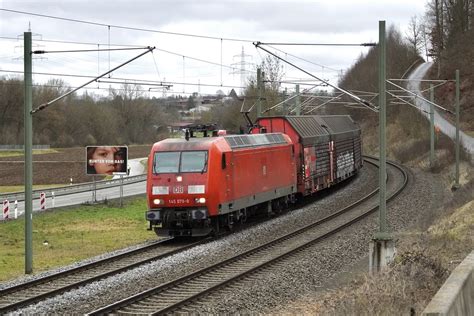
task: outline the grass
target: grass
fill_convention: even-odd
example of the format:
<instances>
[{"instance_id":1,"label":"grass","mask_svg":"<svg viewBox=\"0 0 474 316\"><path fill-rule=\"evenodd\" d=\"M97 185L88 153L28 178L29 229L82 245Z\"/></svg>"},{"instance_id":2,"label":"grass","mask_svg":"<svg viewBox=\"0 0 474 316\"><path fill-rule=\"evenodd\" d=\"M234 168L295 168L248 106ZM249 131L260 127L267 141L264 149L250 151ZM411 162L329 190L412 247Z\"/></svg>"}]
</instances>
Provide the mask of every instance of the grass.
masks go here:
<instances>
[{"instance_id":1,"label":"grass","mask_svg":"<svg viewBox=\"0 0 474 316\"><path fill-rule=\"evenodd\" d=\"M471 252L474 241L474 201L470 201L457 208L448 216L439 220L425 232L410 232L400 236L400 242L397 246L398 254L393 264L383 272L373 276L365 275L352 281L350 285L324 295L309 306L305 305L297 307L305 309L305 314L339 315L397 315L420 314L454 268Z\"/></svg>"},{"instance_id":2,"label":"grass","mask_svg":"<svg viewBox=\"0 0 474 316\"><path fill-rule=\"evenodd\" d=\"M125 202L124 208L108 205L80 206L64 209L57 209L40 213L34 213L33 222L33 261L34 273L69 264L87 258L107 252L157 238L152 232L146 230L147 225L143 215L146 208L146 198L135 198ZM18 277L24 274L25 249L24 242L24 220L20 219L0 223L0 282ZM42 244L47 241L47 245Z\"/></svg>"},{"instance_id":3,"label":"grass","mask_svg":"<svg viewBox=\"0 0 474 316\"><path fill-rule=\"evenodd\" d=\"M24 185L15 185L13 186L0 186L0 193L4 193L23 192L24 190ZM47 189L52 188L65 186L68 184L44 184L40 185L33 185L33 190L43 189Z\"/></svg>"},{"instance_id":4,"label":"grass","mask_svg":"<svg viewBox=\"0 0 474 316\"><path fill-rule=\"evenodd\" d=\"M24 156L24 151L22 150L11 150L7 151L0 151L0 158L5 157L11 157ZM32 151L34 155L39 154L43 154L58 153L58 151L53 149L36 149Z\"/></svg>"}]
</instances>

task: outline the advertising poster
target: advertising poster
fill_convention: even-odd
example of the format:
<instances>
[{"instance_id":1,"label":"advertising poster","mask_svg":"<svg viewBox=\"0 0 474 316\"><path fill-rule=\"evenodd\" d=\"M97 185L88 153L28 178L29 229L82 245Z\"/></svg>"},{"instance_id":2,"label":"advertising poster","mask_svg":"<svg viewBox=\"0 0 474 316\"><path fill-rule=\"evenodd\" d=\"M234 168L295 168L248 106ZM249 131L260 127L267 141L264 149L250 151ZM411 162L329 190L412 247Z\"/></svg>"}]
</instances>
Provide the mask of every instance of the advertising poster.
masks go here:
<instances>
[{"instance_id":1,"label":"advertising poster","mask_svg":"<svg viewBox=\"0 0 474 316\"><path fill-rule=\"evenodd\" d=\"M86 171L87 175L127 175L128 147L124 146L86 146Z\"/></svg>"}]
</instances>

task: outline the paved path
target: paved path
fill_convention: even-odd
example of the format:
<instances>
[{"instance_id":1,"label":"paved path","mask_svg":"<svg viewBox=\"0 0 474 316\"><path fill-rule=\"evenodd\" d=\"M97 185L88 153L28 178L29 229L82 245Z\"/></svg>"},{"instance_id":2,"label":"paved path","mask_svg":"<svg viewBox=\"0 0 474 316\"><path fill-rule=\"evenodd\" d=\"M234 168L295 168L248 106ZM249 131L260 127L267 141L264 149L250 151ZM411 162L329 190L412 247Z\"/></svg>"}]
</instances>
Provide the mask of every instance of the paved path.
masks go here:
<instances>
[{"instance_id":1,"label":"paved path","mask_svg":"<svg viewBox=\"0 0 474 316\"><path fill-rule=\"evenodd\" d=\"M56 196L54 200L54 208L59 207L75 205L91 202L93 199L92 191L82 192ZM135 183L124 183L123 188L123 196L125 197L143 194L146 192L146 181ZM106 199L120 198L120 186L116 186L111 188L97 189L96 192L96 201L102 201ZM130 176L144 174L145 170L143 165L140 161L147 158L141 158L129 160L129 166L131 167ZM35 198L33 201L33 212L37 212L40 211L40 206L39 199ZM18 204L18 216L23 215L24 211L24 202L20 201ZM52 209L52 201L51 196L47 195L46 202L46 209ZM10 201L10 219L14 219L14 201ZM0 221L4 220L2 214L0 214ZM120 176L115 176L116 177L120 178Z\"/></svg>"},{"instance_id":2,"label":"paved path","mask_svg":"<svg viewBox=\"0 0 474 316\"><path fill-rule=\"evenodd\" d=\"M423 79L426 73L432 65L434 63L427 63L422 64L412 72L408 79L413 81L408 82L408 89L413 92L419 95L422 95L420 91L420 82L413 79ZM439 114L436 110L434 117L436 126L438 126L443 133L448 136L454 140L455 136L456 130L454 125ZM474 138L461 131L459 132L461 145L471 154L471 158L474 154ZM415 99L416 105L429 113L422 112L429 120L430 105L425 101L419 99Z\"/></svg>"}]
</instances>

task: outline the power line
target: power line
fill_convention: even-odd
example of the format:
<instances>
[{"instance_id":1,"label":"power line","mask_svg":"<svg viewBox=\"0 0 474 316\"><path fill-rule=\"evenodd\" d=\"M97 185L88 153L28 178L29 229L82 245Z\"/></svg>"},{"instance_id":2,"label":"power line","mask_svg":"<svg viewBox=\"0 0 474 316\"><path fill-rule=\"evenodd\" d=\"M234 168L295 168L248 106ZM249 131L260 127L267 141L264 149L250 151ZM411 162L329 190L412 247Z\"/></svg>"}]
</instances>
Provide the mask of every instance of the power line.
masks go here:
<instances>
[{"instance_id":1,"label":"power line","mask_svg":"<svg viewBox=\"0 0 474 316\"><path fill-rule=\"evenodd\" d=\"M341 71L340 69L336 69L323 65L313 62L303 58L297 56L286 52L280 49L270 46L268 46L275 50L285 54L292 57L308 63L315 65L324 69L325 68L331 70L335 72L339 72Z\"/></svg>"},{"instance_id":2,"label":"power line","mask_svg":"<svg viewBox=\"0 0 474 316\"><path fill-rule=\"evenodd\" d=\"M182 85L199 86L216 87L233 88L237 88L239 89L243 87L239 86L235 86L215 84L191 83L184 82L162 81L148 80L142 79L124 78L120 78L116 77L111 79L124 81L128 81L133 84L146 85L147 83L160 84ZM92 76L71 74L50 73L40 72L32 72L33 75L59 76L62 77L85 78L96 78L96 76ZM15 73L22 74L25 72L21 71L9 70L0 69L0 72L9 73Z\"/></svg>"},{"instance_id":3,"label":"power line","mask_svg":"<svg viewBox=\"0 0 474 316\"><path fill-rule=\"evenodd\" d=\"M291 43L287 42L275 43L265 43L263 42L260 44L269 46L271 45L275 45L296 46L361 46L365 47L372 46L376 46L376 43L325 43Z\"/></svg>"},{"instance_id":4,"label":"power line","mask_svg":"<svg viewBox=\"0 0 474 316\"><path fill-rule=\"evenodd\" d=\"M33 41L38 42L43 42L60 43L67 44L88 45L93 45L95 46L100 45L105 46L109 46L109 44L105 43L82 42L76 41L55 40L41 39L36 39ZM110 46L135 47L137 47L137 45L123 44L110 44ZM16 37L12 37L0 36L0 39L11 40L19 41L18 40L20 39ZM147 45L143 45L144 48Z\"/></svg>"},{"instance_id":5,"label":"power line","mask_svg":"<svg viewBox=\"0 0 474 316\"><path fill-rule=\"evenodd\" d=\"M42 104L35 108L30 111L30 114L33 114L42 110L46 108L52 104L64 98L69 95L93 82L102 77L128 64L146 54L153 51L156 47L148 47L147 51L144 52L111 69L104 73L99 76L97 76L87 82L76 88L52 100Z\"/></svg>"},{"instance_id":6,"label":"power line","mask_svg":"<svg viewBox=\"0 0 474 316\"><path fill-rule=\"evenodd\" d=\"M118 51L131 50L135 50L148 49L148 47L135 47L133 48L125 48L105 49L99 49L79 50L68 50L54 51L36 50L31 52L34 54L39 54L58 53L67 53L84 52L88 52L111 51Z\"/></svg>"},{"instance_id":7,"label":"power line","mask_svg":"<svg viewBox=\"0 0 474 316\"><path fill-rule=\"evenodd\" d=\"M32 87L44 88L45 87L50 88L54 88L75 89L79 87L74 86L63 86L59 85L41 84L32 84ZM81 89L88 90L95 90L110 91L110 87L84 87ZM155 91L152 90L157 88L155 87L156 88L142 89L135 89L135 91L141 92L158 93L162 92L161 90ZM15 83L4 83L3 81L2 85L14 86L18 86L19 85L23 86L23 82ZM185 93L181 92L176 92L176 95L184 94L188 95L192 95L196 92L187 92ZM113 88L113 90L124 91L128 91L128 88L122 88L118 87L120 88ZM205 96L208 95L214 95L207 93L209 94L205 94ZM170 91L173 92L175 91Z\"/></svg>"},{"instance_id":8,"label":"power line","mask_svg":"<svg viewBox=\"0 0 474 316\"><path fill-rule=\"evenodd\" d=\"M219 63L190 56L175 52L170 51L165 49L155 48L155 50L182 57L216 66L223 67L227 68L235 72L237 68ZM98 46L96 45L108 46L108 44L101 43L81 42L75 42L55 40L34 40L37 41L49 42L58 43L72 44L87 45L91 45ZM142 46L123 44L110 44L110 46L126 47L130 47L130 49L146 49L147 46ZM101 51L126 50L129 48L119 48L117 49L101 49L81 50L77 50L77 52L85 52L89 51L92 52ZM17 40L16 38L10 37L0 37L0 39L12 39ZM50 51L47 53L58 52L74 52L72 51ZM253 73L249 70L245 70L247 73ZM35 51L35 53L39 53L39 51Z\"/></svg>"},{"instance_id":9,"label":"power line","mask_svg":"<svg viewBox=\"0 0 474 316\"><path fill-rule=\"evenodd\" d=\"M305 70L287 61L266 49L262 47L260 42L255 42L254 44L256 48L259 48L268 53L297 69L310 76L316 79L341 92L347 95L359 103L365 106L374 111L378 110L377 109L372 103L361 98L337 86L330 83L326 80L323 80L319 78Z\"/></svg>"},{"instance_id":10,"label":"power line","mask_svg":"<svg viewBox=\"0 0 474 316\"><path fill-rule=\"evenodd\" d=\"M210 36L201 35L184 33L174 32L162 31L151 29L132 27L101 23L83 20L68 18L66 18L55 16L35 13L23 11L15 10L0 8L1 11L9 12L12 13L28 15L65 21L98 26L104 27L121 29L137 31L156 33L171 35L181 36L210 39L231 41L244 42L252 43L252 40L239 39L233 38L225 38Z\"/></svg>"}]
</instances>

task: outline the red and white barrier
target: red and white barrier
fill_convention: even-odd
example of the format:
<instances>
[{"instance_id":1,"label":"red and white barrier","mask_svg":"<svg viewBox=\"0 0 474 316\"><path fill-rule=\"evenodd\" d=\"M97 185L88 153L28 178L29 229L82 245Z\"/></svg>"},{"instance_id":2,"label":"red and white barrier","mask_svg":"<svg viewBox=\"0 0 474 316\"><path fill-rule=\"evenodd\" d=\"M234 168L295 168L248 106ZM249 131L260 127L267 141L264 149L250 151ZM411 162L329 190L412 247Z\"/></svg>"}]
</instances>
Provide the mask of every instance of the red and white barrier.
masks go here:
<instances>
[{"instance_id":1,"label":"red and white barrier","mask_svg":"<svg viewBox=\"0 0 474 316\"><path fill-rule=\"evenodd\" d=\"M4 200L3 203L3 219L5 220L9 218L9 202L8 200Z\"/></svg>"},{"instance_id":2,"label":"red and white barrier","mask_svg":"<svg viewBox=\"0 0 474 316\"><path fill-rule=\"evenodd\" d=\"M40 208L41 210L45 210L46 208L46 194L43 192L41 192L40 195Z\"/></svg>"}]
</instances>

